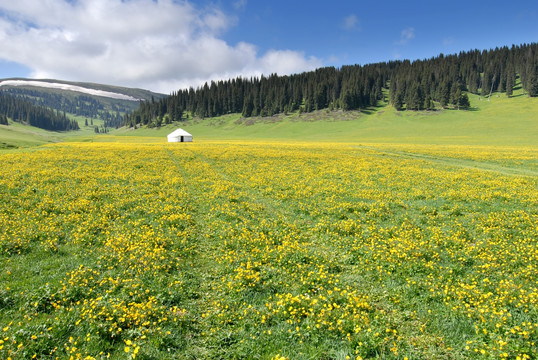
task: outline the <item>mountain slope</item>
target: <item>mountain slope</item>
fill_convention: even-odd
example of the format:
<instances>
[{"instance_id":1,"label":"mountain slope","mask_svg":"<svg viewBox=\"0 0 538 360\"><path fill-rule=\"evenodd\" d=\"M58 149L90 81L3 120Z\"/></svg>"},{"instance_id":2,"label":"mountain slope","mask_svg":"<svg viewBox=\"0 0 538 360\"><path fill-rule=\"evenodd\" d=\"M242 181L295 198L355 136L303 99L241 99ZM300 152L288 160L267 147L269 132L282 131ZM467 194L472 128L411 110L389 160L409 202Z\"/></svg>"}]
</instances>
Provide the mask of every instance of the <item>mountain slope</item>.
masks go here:
<instances>
[{"instance_id":1,"label":"mountain slope","mask_svg":"<svg viewBox=\"0 0 538 360\"><path fill-rule=\"evenodd\" d=\"M123 136L146 137L147 141L166 141L166 135L179 126L194 135L194 141L231 140L263 140L323 142L387 143L494 145L508 146L519 145L536 146L538 137L538 122L535 117L538 112L538 97L530 98L519 89L509 98L504 94L494 92L489 100L473 94L469 96L471 104L471 110L456 110L450 109L431 111L396 111L394 107L385 103L375 108L349 112L323 110L310 113L296 113L267 117L244 118L239 114L233 114L212 118L189 120L157 128L142 127L137 130L121 128L112 132L118 141Z\"/></svg>"},{"instance_id":2,"label":"mountain slope","mask_svg":"<svg viewBox=\"0 0 538 360\"><path fill-rule=\"evenodd\" d=\"M35 105L51 109L60 114L66 113L68 118L77 121L81 130L68 134L46 131L27 125L15 123L11 117L9 126L0 125L0 148L13 148L39 145L49 142L59 141L66 136L80 135L85 136L92 136L97 130L102 131L108 128L113 128L121 125L123 114L138 109L140 99L148 101L161 99L167 95L152 92L147 90L91 83L73 82L58 80L41 80L18 78L9 79L0 79L0 94L5 94L21 98Z\"/></svg>"},{"instance_id":3,"label":"mountain slope","mask_svg":"<svg viewBox=\"0 0 538 360\"><path fill-rule=\"evenodd\" d=\"M61 112L65 112L69 115L92 119L99 119L105 122L106 127L118 127L121 123L123 114L138 109L140 100L162 99L167 95L152 92L147 90L91 83L73 82L58 80L39 80L18 78L0 79L0 91L19 97L23 97L36 105L47 107Z\"/></svg>"},{"instance_id":4,"label":"mountain slope","mask_svg":"<svg viewBox=\"0 0 538 360\"><path fill-rule=\"evenodd\" d=\"M98 97L108 97L114 98L114 96L107 96L111 94L118 94L132 99L124 98L116 98L119 99L136 101L143 100L150 100L153 96L156 100L168 95L152 92L148 90L134 88L130 88L110 85L84 82L73 82L61 80L49 79L37 79L15 78L7 78L5 79L0 79L0 87L5 88L39 88L44 91L48 88L55 88L58 90L63 90L67 93L78 92L84 93L84 90L89 90L86 94ZM96 91L101 91L109 94L92 94L91 90ZM64 88L56 87L52 85L64 85Z\"/></svg>"}]
</instances>

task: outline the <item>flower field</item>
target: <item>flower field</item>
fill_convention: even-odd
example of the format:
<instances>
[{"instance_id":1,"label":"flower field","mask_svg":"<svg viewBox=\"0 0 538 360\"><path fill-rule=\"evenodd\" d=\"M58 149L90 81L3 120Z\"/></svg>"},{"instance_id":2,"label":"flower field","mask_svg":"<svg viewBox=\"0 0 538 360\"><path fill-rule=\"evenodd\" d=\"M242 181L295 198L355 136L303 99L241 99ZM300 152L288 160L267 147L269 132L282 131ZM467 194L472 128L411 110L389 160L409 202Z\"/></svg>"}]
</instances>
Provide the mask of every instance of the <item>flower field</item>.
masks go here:
<instances>
[{"instance_id":1,"label":"flower field","mask_svg":"<svg viewBox=\"0 0 538 360\"><path fill-rule=\"evenodd\" d=\"M62 143L22 152L0 152L0 156L0 359L235 359L242 358L265 359L462 359L466 358L533 359L538 357L538 148L335 144L241 142L153 143Z\"/></svg>"}]
</instances>

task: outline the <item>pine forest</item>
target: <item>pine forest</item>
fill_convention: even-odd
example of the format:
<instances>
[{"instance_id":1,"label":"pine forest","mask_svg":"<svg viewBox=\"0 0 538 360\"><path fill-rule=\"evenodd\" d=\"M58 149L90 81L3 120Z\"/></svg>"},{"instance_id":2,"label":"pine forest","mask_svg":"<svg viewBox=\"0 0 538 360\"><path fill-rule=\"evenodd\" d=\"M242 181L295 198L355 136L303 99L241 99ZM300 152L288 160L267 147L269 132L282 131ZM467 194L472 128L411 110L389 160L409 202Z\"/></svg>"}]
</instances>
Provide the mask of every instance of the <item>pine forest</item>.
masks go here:
<instances>
[{"instance_id":1,"label":"pine forest","mask_svg":"<svg viewBox=\"0 0 538 360\"><path fill-rule=\"evenodd\" d=\"M163 99L141 102L139 110L124 116L124 125L134 127L138 125L159 126L182 120L185 113L202 118L218 116L231 113L241 113L244 117L265 116L298 111L307 112L324 109L337 110L358 110L378 105L380 101L388 101L398 110L431 110L442 108L468 109L470 105L467 92L487 97L493 92L501 92L511 96L518 78L529 97L538 96L538 43L482 50L474 50L446 56L442 54L431 59L411 61L392 61L366 65L350 65L339 68L331 67L320 68L314 71L286 76L271 75L246 79L239 77L234 79L205 83L202 87L180 90Z\"/></svg>"}]
</instances>

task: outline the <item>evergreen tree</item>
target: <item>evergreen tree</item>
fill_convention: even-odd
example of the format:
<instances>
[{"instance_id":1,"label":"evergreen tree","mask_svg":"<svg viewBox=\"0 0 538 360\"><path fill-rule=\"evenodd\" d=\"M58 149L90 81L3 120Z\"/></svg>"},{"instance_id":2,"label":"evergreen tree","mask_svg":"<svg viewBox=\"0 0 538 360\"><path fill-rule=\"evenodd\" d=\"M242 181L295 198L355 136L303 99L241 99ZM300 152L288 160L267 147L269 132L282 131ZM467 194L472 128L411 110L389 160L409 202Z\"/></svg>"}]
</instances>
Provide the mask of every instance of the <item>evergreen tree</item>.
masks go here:
<instances>
[{"instance_id":1,"label":"evergreen tree","mask_svg":"<svg viewBox=\"0 0 538 360\"><path fill-rule=\"evenodd\" d=\"M524 45L481 51L477 50L446 56L442 55L428 60L396 61L366 65L350 65L339 68L327 67L308 72L286 76L275 75L217 81L196 89L191 88L172 93L169 98L142 102L138 110L124 117L124 122L131 126L156 124L160 121L169 122L182 120L180 114L187 112L193 117L207 117L241 112L243 116L271 115L283 112L299 110L309 112L314 110L329 109L353 110L376 105L390 83L389 102L398 110L406 109L411 110L434 109L434 100L444 107L450 104L457 108L465 108L465 91L486 96L493 90L505 91L509 97L513 90L517 72L520 77L524 88L530 96L538 96L537 63L538 44Z\"/></svg>"},{"instance_id":2,"label":"evergreen tree","mask_svg":"<svg viewBox=\"0 0 538 360\"><path fill-rule=\"evenodd\" d=\"M13 96L0 94L0 114L6 119L2 121L7 123L7 117L10 117L13 121L27 124L33 126L52 131L60 131L79 130L78 122L74 120L69 120L65 114L58 111L54 111L50 109L35 105L29 101Z\"/></svg>"},{"instance_id":3,"label":"evergreen tree","mask_svg":"<svg viewBox=\"0 0 538 360\"><path fill-rule=\"evenodd\" d=\"M508 63L506 73L506 94L508 97L512 96L513 92L513 88L515 85L516 76L514 70L513 64L512 63Z\"/></svg>"},{"instance_id":4,"label":"evergreen tree","mask_svg":"<svg viewBox=\"0 0 538 360\"><path fill-rule=\"evenodd\" d=\"M342 104L341 106L344 111L352 110L354 107L354 97L351 91L352 90L347 90L343 93L342 97L342 101L341 99Z\"/></svg>"},{"instance_id":5,"label":"evergreen tree","mask_svg":"<svg viewBox=\"0 0 538 360\"><path fill-rule=\"evenodd\" d=\"M447 81L443 81L440 86L439 93L439 102L441 106L441 107L445 108L448 104L450 100L450 89L449 85Z\"/></svg>"},{"instance_id":6,"label":"evergreen tree","mask_svg":"<svg viewBox=\"0 0 538 360\"><path fill-rule=\"evenodd\" d=\"M460 103L460 102L462 95L461 87L457 83L452 86L450 94L450 102L451 104L459 109Z\"/></svg>"},{"instance_id":7,"label":"evergreen tree","mask_svg":"<svg viewBox=\"0 0 538 360\"><path fill-rule=\"evenodd\" d=\"M427 94L424 99L424 103L423 108L426 110L432 110L434 109L434 105L430 95L428 94Z\"/></svg>"},{"instance_id":8,"label":"evergreen tree","mask_svg":"<svg viewBox=\"0 0 538 360\"><path fill-rule=\"evenodd\" d=\"M526 70L526 84L525 89L529 97L533 97L538 96L538 54L531 51L527 59Z\"/></svg>"},{"instance_id":9,"label":"evergreen tree","mask_svg":"<svg viewBox=\"0 0 538 360\"><path fill-rule=\"evenodd\" d=\"M470 106L470 102L467 93L464 93L459 99L458 108L468 109Z\"/></svg>"},{"instance_id":10,"label":"evergreen tree","mask_svg":"<svg viewBox=\"0 0 538 360\"><path fill-rule=\"evenodd\" d=\"M401 111L403 108L403 93L401 92L399 92L395 94L393 105L394 107L397 111Z\"/></svg>"},{"instance_id":11,"label":"evergreen tree","mask_svg":"<svg viewBox=\"0 0 538 360\"><path fill-rule=\"evenodd\" d=\"M247 96L247 97L244 102L242 113L243 118L244 117L248 117L252 116L253 110L254 108L252 96Z\"/></svg>"}]
</instances>

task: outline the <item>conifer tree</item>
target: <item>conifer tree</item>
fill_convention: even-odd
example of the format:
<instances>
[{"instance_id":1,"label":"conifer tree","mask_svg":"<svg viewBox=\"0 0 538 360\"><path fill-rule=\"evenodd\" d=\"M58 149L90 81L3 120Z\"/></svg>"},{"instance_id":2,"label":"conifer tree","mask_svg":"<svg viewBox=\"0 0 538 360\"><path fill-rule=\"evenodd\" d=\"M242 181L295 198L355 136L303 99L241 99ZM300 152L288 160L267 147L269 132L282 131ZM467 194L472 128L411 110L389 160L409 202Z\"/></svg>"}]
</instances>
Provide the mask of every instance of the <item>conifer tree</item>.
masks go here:
<instances>
[{"instance_id":1,"label":"conifer tree","mask_svg":"<svg viewBox=\"0 0 538 360\"><path fill-rule=\"evenodd\" d=\"M538 96L538 54L531 51L530 50L530 54L527 59L526 72L526 84L525 88L529 97L533 97Z\"/></svg>"},{"instance_id":2,"label":"conifer tree","mask_svg":"<svg viewBox=\"0 0 538 360\"><path fill-rule=\"evenodd\" d=\"M445 108L448 104L450 100L450 89L449 85L447 81L443 81L440 86L439 95L439 100L441 107Z\"/></svg>"},{"instance_id":3,"label":"conifer tree","mask_svg":"<svg viewBox=\"0 0 538 360\"><path fill-rule=\"evenodd\" d=\"M457 83L452 86L450 94L450 102L451 104L459 109L460 103L460 102L462 95L461 87Z\"/></svg>"},{"instance_id":4,"label":"conifer tree","mask_svg":"<svg viewBox=\"0 0 538 360\"><path fill-rule=\"evenodd\" d=\"M506 71L506 94L508 97L512 96L513 92L513 88L515 85L515 76L514 68L512 64L513 63L508 63L508 65Z\"/></svg>"},{"instance_id":5,"label":"conifer tree","mask_svg":"<svg viewBox=\"0 0 538 360\"><path fill-rule=\"evenodd\" d=\"M458 108L468 109L470 106L470 102L467 93L464 93L459 99Z\"/></svg>"}]
</instances>

